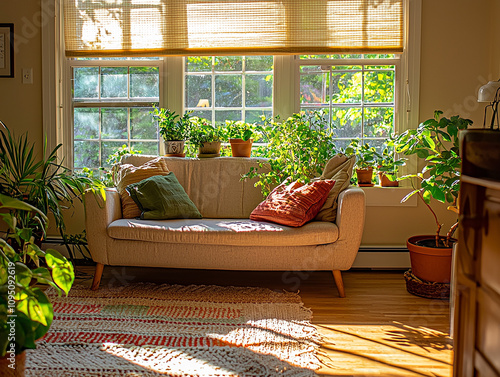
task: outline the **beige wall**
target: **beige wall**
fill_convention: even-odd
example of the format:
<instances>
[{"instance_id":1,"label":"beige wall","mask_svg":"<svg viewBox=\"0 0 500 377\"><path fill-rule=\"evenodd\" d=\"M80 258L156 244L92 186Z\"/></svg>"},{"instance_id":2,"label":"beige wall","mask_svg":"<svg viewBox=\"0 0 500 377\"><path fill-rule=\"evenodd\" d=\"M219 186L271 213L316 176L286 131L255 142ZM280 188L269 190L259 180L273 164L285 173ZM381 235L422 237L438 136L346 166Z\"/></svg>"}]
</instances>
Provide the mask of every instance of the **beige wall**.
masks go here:
<instances>
[{"instance_id":1,"label":"beige wall","mask_svg":"<svg viewBox=\"0 0 500 377\"><path fill-rule=\"evenodd\" d=\"M18 0L14 1L0 1L0 23L14 23L15 41L16 50L14 56L15 78L0 78L0 118L17 136L28 131L30 139L37 142L38 152L41 153L42 147L42 103L41 70L41 43L40 16L40 0ZM33 68L33 84L22 84L22 68Z\"/></svg>"},{"instance_id":2,"label":"beige wall","mask_svg":"<svg viewBox=\"0 0 500 377\"><path fill-rule=\"evenodd\" d=\"M458 114L472 119L477 124L482 124L483 105L476 103L477 88L490 79L497 80L500 76L500 37L493 26L494 17L500 13L499 1L492 0L423 0L422 14L421 67L420 107L419 116L420 121L430 118L436 109L441 109L448 115ZM16 78L10 79L0 79L0 118L18 133L28 131L32 140L40 141L42 134L41 53L41 32L36 28L40 7L40 0L18 0L14 1L2 1L0 7L0 22L13 22L19 35L23 38L15 57ZM434 232L433 216L420 204L416 207L369 207L367 211L365 233L363 239L363 245L404 245L406 238L411 235ZM83 227L81 208L71 212L72 219L67 220L70 232L79 232ZM24 67L34 67L34 85L22 84L20 71ZM442 206L439 212L447 226L454 222L455 217Z\"/></svg>"}]
</instances>

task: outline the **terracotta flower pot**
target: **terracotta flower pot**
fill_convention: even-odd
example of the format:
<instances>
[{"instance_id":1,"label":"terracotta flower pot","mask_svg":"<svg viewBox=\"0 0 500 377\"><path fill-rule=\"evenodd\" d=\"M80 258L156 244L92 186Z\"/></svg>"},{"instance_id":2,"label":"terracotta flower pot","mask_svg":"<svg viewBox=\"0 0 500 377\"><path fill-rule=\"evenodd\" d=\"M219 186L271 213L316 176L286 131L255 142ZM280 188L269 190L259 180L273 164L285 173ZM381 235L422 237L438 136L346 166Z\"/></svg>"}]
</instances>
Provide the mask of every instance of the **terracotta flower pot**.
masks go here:
<instances>
[{"instance_id":1,"label":"terracotta flower pot","mask_svg":"<svg viewBox=\"0 0 500 377\"><path fill-rule=\"evenodd\" d=\"M198 157L216 157L220 156L221 142L219 141L215 141L213 142L209 142L203 143L203 145L199 147L199 152Z\"/></svg>"},{"instance_id":2,"label":"terracotta flower pot","mask_svg":"<svg viewBox=\"0 0 500 377\"><path fill-rule=\"evenodd\" d=\"M407 241L407 245L410 255L412 273L420 279L431 282L445 283L449 283L451 279L452 255L452 247L444 247L438 248L425 245L421 245L424 240L429 240L430 246L435 240L435 236L431 235L411 236ZM451 240L454 242L457 240Z\"/></svg>"},{"instance_id":3,"label":"terracotta flower pot","mask_svg":"<svg viewBox=\"0 0 500 377\"><path fill-rule=\"evenodd\" d=\"M358 186L363 187L370 187L374 185L372 182L373 172L373 168L366 168L364 169L356 169L356 171L358 182Z\"/></svg>"},{"instance_id":4,"label":"terracotta flower pot","mask_svg":"<svg viewBox=\"0 0 500 377\"><path fill-rule=\"evenodd\" d=\"M185 156L184 151L184 147L185 141L164 141L165 151L165 155L171 157L183 157Z\"/></svg>"},{"instance_id":5,"label":"terracotta flower pot","mask_svg":"<svg viewBox=\"0 0 500 377\"><path fill-rule=\"evenodd\" d=\"M0 372L1 376L10 377L25 377L25 364L26 354L24 350L21 354L15 355L14 359L11 358L9 352L3 357L0 358Z\"/></svg>"},{"instance_id":6,"label":"terracotta flower pot","mask_svg":"<svg viewBox=\"0 0 500 377\"><path fill-rule=\"evenodd\" d=\"M250 140L245 141L241 139L229 139L231 147L233 157L250 157L251 155L251 148L253 143L253 139L248 139Z\"/></svg>"},{"instance_id":7,"label":"terracotta flower pot","mask_svg":"<svg viewBox=\"0 0 500 377\"><path fill-rule=\"evenodd\" d=\"M381 187L398 187L399 185L399 181L392 181L385 173L381 172L379 172L378 175Z\"/></svg>"}]
</instances>

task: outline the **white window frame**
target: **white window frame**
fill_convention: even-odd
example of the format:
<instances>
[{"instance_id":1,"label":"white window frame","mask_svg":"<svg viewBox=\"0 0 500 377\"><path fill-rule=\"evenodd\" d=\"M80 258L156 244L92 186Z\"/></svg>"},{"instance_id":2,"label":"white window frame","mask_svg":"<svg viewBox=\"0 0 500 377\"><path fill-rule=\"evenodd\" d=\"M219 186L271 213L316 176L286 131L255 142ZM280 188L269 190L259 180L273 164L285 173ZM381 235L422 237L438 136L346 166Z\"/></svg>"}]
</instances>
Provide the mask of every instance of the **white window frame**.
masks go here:
<instances>
[{"instance_id":1,"label":"white window frame","mask_svg":"<svg viewBox=\"0 0 500 377\"><path fill-rule=\"evenodd\" d=\"M64 56L64 50L62 40L62 2L58 0L44 0L41 5L43 7L50 3L49 9L55 9L55 13L43 11L42 32L43 111L43 128L49 147L54 147L59 143L63 144L63 157L72 162L72 143L73 125L66 114L71 113L71 92L68 93L67 61ZM401 76L395 92L400 94L397 112L399 118L395 122L395 132L399 133L418 125L419 109L421 17L422 0L404 0L405 48L401 58ZM273 114L284 118L298 111L300 107L298 60L296 56L279 55L274 57L273 98ZM184 59L180 57L163 58L163 70L159 73L163 83L160 89L160 106L166 106L179 113L184 112ZM407 162L406 171L416 171L416 160ZM162 147L160 142L160 153L162 153Z\"/></svg>"}]
</instances>

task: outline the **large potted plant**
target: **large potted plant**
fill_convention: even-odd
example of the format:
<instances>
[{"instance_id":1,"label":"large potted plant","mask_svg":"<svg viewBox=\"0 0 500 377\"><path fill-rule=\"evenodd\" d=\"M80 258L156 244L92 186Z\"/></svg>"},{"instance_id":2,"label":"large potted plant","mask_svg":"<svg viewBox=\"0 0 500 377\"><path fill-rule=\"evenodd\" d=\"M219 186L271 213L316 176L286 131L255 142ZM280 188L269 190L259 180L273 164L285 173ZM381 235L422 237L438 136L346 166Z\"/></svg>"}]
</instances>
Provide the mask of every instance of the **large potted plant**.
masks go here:
<instances>
[{"instance_id":1,"label":"large potted plant","mask_svg":"<svg viewBox=\"0 0 500 377\"><path fill-rule=\"evenodd\" d=\"M350 144L346 147L345 152L347 155L356 155L356 162L355 166L358 186L363 187L369 187L374 186L373 179L373 173L377 163L377 159L381 157L375 148L367 143L360 143L358 139L353 139Z\"/></svg>"},{"instance_id":2,"label":"large potted plant","mask_svg":"<svg viewBox=\"0 0 500 377\"><path fill-rule=\"evenodd\" d=\"M257 126L254 124L248 123L241 121L226 121L226 126L227 136L229 140L231 147L233 157L251 157L251 150L253 142L258 139L260 135L257 131Z\"/></svg>"},{"instance_id":3,"label":"large potted plant","mask_svg":"<svg viewBox=\"0 0 500 377\"><path fill-rule=\"evenodd\" d=\"M165 151L165 156L178 157L185 157L184 148L185 142L189 135L191 123L190 119L192 111L187 112L181 117L172 110L163 108L154 108L153 112L154 116L158 121L159 131L164 141Z\"/></svg>"},{"instance_id":4,"label":"large potted plant","mask_svg":"<svg viewBox=\"0 0 500 377\"><path fill-rule=\"evenodd\" d=\"M214 125L210 124L205 118L191 117L192 125L189 134L189 142L193 145L198 148L198 157L201 158L220 157L221 142L225 139L225 128L218 124Z\"/></svg>"},{"instance_id":5,"label":"large potted plant","mask_svg":"<svg viewBox=\"0 0 500 377\"><path fill-rule=\"evenodd\" d=\"M82 200L82 196L87 187L94 191L98 191L104 196L104 185L100 180L82 176L74 176L69 169L65 167L58 161L57 154L62 145L57 145L49 154L44 143L43 156L40 160L35 155L34 143L29 143L26 133L16 138L0 120L0 193L23 201L30 204L41 211L45 215L51 213L54 217L56 226L62 236L65 230L65 226L63 214L64 210L72 206L75 200ZM34 217L30 216L28 212L21 212L18 216L26 216L24 225L33 229L35 240L41 242L44 232L43 228Z\"/></svg>"},{"instance_id":6,"label":"large potted plant","mask_svg":"<svg viewBox=\"0 0 500 377\"><path fill-rule=\"evenodd\" d=\"M49 249L44 251L39 248L34 241L34 230L26 224L36 222L41 224L44 230L47 223L47 218L43 212L29 204L8 196L0 194L0 208L2 212L1 217L8 230L0 240L0 367L4 376L24 376L25 349L36 349L36 341L45 335L50 327L53 317L53 309L49 299L40 285L50 286L59 294L63 293L67 295L74 281L74 272L72 264L64 257L56 251ZM27 217L33 220L26 223Z\"/></svg>"},{"instance_id":7,"label":"large potted plant","mask_svg":"<svg viewBox=\"0 0 500 377\"><path fill-rule=\"evenodd\" d=\"M434 200L448 205L448 209L458 213L457 207L460 184L460 178L461 158L459 154L459 142L458 133L472 124L471 120L455 116L448 118L442 116L442 111L435 111L434 118L429 119L420 124L417 129L411 129L398 136L396 140L396 152L409 156L416 155L424 164L420 173L407 175L400 179L411 179L413 191L403 198L403 202L416 194L432 214L436 227L434 235L418 235L408 238L407 244L410 254L412 273L422 280L441 283L446 283L450 282L452 247L454 242L453 235L458 225L458 221L450 227L445 236L441 234L442 224L433 208Z\"/></svg>"}]
</instances>

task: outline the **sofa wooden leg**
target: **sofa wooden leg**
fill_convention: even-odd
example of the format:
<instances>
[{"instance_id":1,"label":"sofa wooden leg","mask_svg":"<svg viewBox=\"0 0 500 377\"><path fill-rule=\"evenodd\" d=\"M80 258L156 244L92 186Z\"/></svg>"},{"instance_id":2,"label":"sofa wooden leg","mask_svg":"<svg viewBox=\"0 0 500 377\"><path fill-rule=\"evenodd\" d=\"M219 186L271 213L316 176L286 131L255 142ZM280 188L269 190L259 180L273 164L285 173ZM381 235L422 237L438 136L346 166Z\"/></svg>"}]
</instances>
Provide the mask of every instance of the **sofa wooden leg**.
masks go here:
<instances>
[{"instance_id":1,"label":"sofa wooden leg","mask_svg":"<svg viewBox=\"0 0 500 377\"><path fill-rule=\"evenodd\" d=\"M103 272L104 266L102 263L97 263L94 276L93 282L91 288L92 291L98 290L100 283Z\"/></svg>"},{"instance_id":2,"label":"sofa wooden leg","mask_svg":"<svg viewBox=\"0 0 500 377\"><path fill-rule=\"evenodd\" d=\"M345 297L345 293L344 286L340 270L333 270L333 274L335 282L336 285L339 293L339 296L343 298Z\"/></svg>"}]
</instances>

